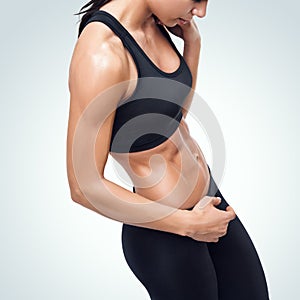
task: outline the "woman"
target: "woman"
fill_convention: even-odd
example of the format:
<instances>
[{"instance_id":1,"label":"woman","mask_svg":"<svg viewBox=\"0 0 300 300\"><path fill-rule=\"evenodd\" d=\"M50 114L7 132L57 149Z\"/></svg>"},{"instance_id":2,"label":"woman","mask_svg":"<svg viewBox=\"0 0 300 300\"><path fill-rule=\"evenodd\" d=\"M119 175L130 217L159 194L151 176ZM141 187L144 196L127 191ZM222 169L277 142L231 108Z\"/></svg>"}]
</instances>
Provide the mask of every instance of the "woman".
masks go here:
<instances>
[{"instance_id":1,"label":"woman","mask_svg":"<svg viewBox=\"0 0 300 300\"><path fill-rule=\"evenodd\" d=\"M217 300L265 300L269 299L267 285L263 269L255 248L247 232L236 214L226 201L217 186L197 142L191 137L185 118L192 99L191 95L185 89L178 99L180 106L174 103L152 99L140 99L138 103L131 101L139 83L136 79L151 77L179 82L193 90L195 88L201 43L201 39L193 16L201 18L206 15L207 1L185 0L124 0L88 2L81 10L88 7L84 12L79 28L78 40L71 61L69 77L69 85L71 97L67 147L67 158L68 174L71 196L74 201L94 211L99 212L84 196L75 177L71 156L74 132L79 119L84 110L95 96L116 84L123 82L129 83L122 90L116 93L115 112L108 117L100 129L96 144L96 162L101 181L112 191L127 202L157 201L167 195L177 186L176 195L190 193L180 204L170 201L169 205L178 207L175 212L163 218L148 222L123 222L122 233L122 245L126 261L133 272L147 290L151 299L159 300L194 299ZM133 193L104 178L104 170L108 154L112 155L127 172L134 184ZM154 130L155 118L142 119L141 126L147 124L144 129L150 127L149 132L135 139L137 124L118 138L118 130L122 129L131 118L149 113L167 114L171 118L161 120L159 127L169 129L157 134ZM168 31L184 40L184 50L183 57L177 50L169 35ZM162 178L160 159L153 164L153 157L161 156L165 167ZM134 141L128 146L125 141L125 133ZM170 97L177 97L171 89L165 89ZM200 207L201 199L209 200L204 207ZM178 181L182 176L184 184L178 185ZM192 174L196 181L188 180ZM153 177L158 179L153 185Z\"/></svg>"}]
</instances>

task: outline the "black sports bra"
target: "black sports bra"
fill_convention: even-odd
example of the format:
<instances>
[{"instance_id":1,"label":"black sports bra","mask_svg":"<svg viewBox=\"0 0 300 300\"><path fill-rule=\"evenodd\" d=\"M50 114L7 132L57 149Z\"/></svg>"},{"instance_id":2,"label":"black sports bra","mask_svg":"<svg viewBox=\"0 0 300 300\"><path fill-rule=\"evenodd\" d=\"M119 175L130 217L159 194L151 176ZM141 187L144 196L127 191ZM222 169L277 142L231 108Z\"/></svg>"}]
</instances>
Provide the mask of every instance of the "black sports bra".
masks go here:
<instances>
[{"instance_id":1,"label":"black sports bra","mask_svg":"<svg viewBox=\"0 0 300 300\"><path fill-rule=\"evenodd\" d=\"M110 152L124 153L133 152L137 152L150 149L155 147L167 140L177 129L182 118L182 106L186 97L189 93L192 85L192 75L190 70L183 57L175 46L166 29L161 25L157 25L173 47L180 59L180 65L178 69L170 73L165 72L158 68L150 59L128 31L116 18L109 13L103 10L98 10L93 13L83 26L80 27L78 37L87 24L94 21L99 21L107 24L121 40L132 56L136 65L139 79L136 87L132 95L127 99L118 105L115 115L110 144ZM151 79L142 79L146 77L154 77ZM166 78L170 80L161 80L161 78ZM158 94L161 98L154 97Z\"/></svg>"}]
</instances>

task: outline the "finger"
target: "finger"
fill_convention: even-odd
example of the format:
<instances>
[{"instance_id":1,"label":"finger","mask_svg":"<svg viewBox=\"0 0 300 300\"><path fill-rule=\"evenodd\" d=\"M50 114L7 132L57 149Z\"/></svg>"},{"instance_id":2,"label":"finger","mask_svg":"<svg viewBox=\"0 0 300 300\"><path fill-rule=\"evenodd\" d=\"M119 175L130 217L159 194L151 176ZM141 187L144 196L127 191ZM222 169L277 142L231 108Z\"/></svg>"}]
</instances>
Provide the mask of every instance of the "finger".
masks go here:
<instances>
[{"instance_id":1,"label":"finger","mask_svg":"<svg viewBox=\"0 0 300 300\"><path fill-rule=\"evenodd\" d=\"M231 218L229 219L234 219L236 216L235 212L231 206L227 206L226 209L227 212L230 213L229 217Z\"/></svg>"},{"instance_id":2,"label":"finger","mask_svg":"<svg viewBox=\"0 0 300 300\"><path fill-rule=\"evenodd\" d=\"M202 198L196 205L197 209L202 209L211 202L213 201L213 198L209 196L206 196Z\"/></svg>"},{"instance_id":3,"label":"finger","mask_svg":"<svg viewBox=\"0 0 300 300\"><path fill-rule=\"evenodd\" d=\"M213 197L211 202L213 206L214 205L219 205L221 202L222 201L220 197Z\"/></svg>"}]
</instances>

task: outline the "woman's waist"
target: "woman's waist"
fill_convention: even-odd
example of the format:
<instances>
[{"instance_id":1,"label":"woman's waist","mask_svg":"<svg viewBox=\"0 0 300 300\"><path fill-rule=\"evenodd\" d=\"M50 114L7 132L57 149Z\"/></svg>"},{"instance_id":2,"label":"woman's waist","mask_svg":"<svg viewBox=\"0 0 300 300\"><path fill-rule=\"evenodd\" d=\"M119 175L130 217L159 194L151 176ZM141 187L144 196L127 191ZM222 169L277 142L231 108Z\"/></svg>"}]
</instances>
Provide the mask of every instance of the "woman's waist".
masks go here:
<instances>
[{"instance_id":1,"label":"woman's waist","mask_svg":"<svg viewBox=\"0 0 300 300\"><path fill-rule=\"evenodd\" d=\"M168 161L160 162L159 156L157 159L153 159L150 170L149 168L146 173L145 170L130 176L132 180L135 192L153 201L158 201L167 205L183 209L194 206L200 199L206 195L209 187L210 174L205 160L201 160L201 156L191 156L188 158L184 158L184 162L179 169L178 165Z\"/></svg>"}]
</instances>

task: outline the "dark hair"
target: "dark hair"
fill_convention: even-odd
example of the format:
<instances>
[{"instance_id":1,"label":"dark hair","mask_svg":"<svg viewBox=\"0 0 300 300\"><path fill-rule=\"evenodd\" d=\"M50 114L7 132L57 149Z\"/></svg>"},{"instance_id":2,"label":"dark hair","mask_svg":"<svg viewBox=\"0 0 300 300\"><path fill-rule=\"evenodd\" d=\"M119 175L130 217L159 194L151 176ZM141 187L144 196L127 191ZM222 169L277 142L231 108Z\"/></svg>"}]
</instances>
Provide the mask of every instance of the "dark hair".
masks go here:
<instances>
[{"instance_id":1,"label":"dark hair","mask_svg":"<svg viewBox=\"0 0 300 300\"><path fill-rule=\"evenodd\" d=\"M79 12L74 14L75 15L79 15L84 13L84 15L80 18L79 22L80 22L78 34L78 37L84 26L85 24L91 15L96 11L100 9L100 7L109 2L113 0L92 0L90 1L80 8ZM200 2L203 0L192 0L195 2ZM153 17L156 19L156 16ZM83 9L88 8L85 10Z\"/></svg>"},{"instance_id":2,"label":"dark hair","mask_svg":"<svg viewBox=\"0 0 300 300\"><path fill-rule=\"evenodd\" d=\"M79 15L84 13L84 15L80 18L79 22L80 22L78 33L78 37L79 35L79 34L82 30L83 29L85 24L91 15L96 11L100 9L100 7L107 3L111 1L112 0L92 0L80 8L79 12L74 14L75 15ZM88 8L85 10L83 9Z\"/></svg>"}]
</instances>

